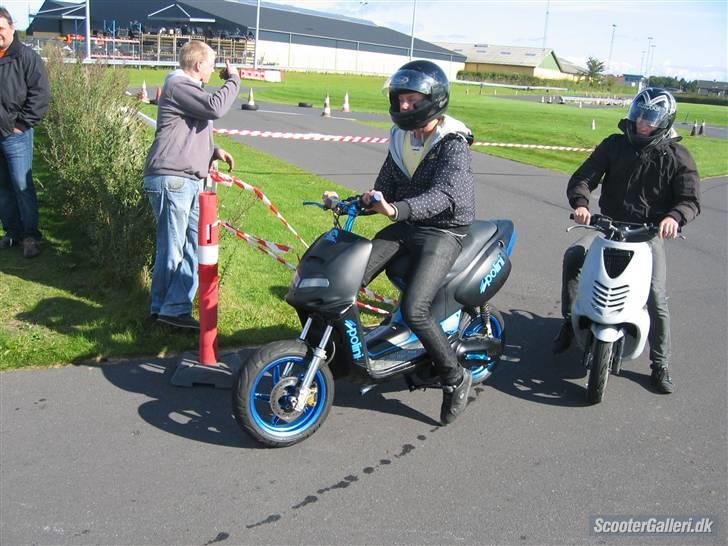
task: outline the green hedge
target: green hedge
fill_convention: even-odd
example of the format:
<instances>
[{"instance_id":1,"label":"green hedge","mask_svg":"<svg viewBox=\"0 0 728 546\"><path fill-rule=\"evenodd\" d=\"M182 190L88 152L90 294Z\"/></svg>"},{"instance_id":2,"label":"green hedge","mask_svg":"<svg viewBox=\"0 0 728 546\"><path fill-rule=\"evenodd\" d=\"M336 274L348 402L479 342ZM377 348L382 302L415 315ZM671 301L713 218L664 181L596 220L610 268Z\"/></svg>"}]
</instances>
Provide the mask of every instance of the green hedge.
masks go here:
<instances>
[{"instance_id":1,"label":"green hedge","mask_svg":"<svg viewBox=\"0 0 728 546\"><path fill-rule=\"evenodd\" d=\"M699 104L713 105L724 106L728 106L728 96L705 95L691 94L675 94L676 102Z\"/></svg>"},{"instance_id":2,"label":"green hedge","mask_svg":"<svg viewBox=\"0 0 728 546\"><path fill-rule=\"evenodd\" d=\"M151 133L136 116L138 101L125 95L128 82L125 70L107 70L104 65L64 64L60 49L50 46L45 52L52 93L50 109L41 127L46 136L39 145L39 150L53 174L47 182L47 198L77 225L83 236L89 257L98 268L100 279L109 282L138 282L140 286L146 283L153 250L155 228L154 220L142 188L142 174L147 152L151 143Z\"/></svg>"}]
</instances>

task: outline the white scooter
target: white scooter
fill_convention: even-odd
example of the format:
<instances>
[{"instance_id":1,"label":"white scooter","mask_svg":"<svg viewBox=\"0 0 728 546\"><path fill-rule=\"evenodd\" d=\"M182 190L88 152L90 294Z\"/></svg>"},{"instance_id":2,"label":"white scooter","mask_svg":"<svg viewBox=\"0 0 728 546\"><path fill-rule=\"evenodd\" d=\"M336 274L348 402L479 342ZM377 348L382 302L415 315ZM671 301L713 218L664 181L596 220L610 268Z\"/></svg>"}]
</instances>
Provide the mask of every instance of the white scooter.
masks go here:
<instances>
[{"instance_id":1,"label":"white scooter","mask_svg":"<svg viewBox=\"0 0 728 546\"><path fill-rule=\"evenodd\" d=\"M572 309L571 320L577 342L584 350L583 363L588 370L587 399L593 405L602 401L610 371L617 376L620 372L622 359L637 359L645 348L650 326L647 304L650 289L652 269L652 252L647 240L658 232L659 226L652 224L633 224L614 221L608 217L600 215L592 215L590 225L575 225L566 229L585 228L599 231L605 237L596 237L591 244L581 271L576 298Z\"/></svg>"}]
</instances>

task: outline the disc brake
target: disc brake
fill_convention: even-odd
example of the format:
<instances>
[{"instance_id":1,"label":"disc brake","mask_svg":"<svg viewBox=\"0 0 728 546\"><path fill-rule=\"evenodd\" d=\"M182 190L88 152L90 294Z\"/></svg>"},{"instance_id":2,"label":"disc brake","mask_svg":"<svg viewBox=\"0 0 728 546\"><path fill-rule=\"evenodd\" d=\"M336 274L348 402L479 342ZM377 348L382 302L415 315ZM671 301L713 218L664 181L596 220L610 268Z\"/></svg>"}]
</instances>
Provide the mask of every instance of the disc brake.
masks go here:
<instances>
[{"instance_id":1,"label":"disc brake","mask_svg":"<svg viewBox=\"0 0 728 546\"><path fill-rule=\"evenodd\" d=\"M270 404L272 412L278 417L286 422L290 422L295 420L303 414L307 408L312 407L316 404L318 394L318 390L316 384L311 385L310 391L302 410L296 412L295 407L297 401L299 378L294 376L289 376L282 379L275 385L271 391L270 398Z\"/></svg>"}]
</instances>

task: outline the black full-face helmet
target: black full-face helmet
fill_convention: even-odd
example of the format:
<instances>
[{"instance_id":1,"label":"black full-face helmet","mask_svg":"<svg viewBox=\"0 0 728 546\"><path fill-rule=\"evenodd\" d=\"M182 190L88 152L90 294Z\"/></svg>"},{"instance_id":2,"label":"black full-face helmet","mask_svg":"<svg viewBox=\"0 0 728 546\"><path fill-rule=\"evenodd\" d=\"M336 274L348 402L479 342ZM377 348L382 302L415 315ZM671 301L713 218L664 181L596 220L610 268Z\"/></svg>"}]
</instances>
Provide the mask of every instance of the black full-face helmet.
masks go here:
<instances>
[{"instance_id":1,"label":"black full-face helmet","mask_svg":"<svg viewBox=\"0 0 728 546\"><path fill-rule=\"evenodd\" d=\"M627 135L631 142L639 146L643 146L658 142L669 135L676 116L676 102L673 96L665 89L649 87L637 94L632 103L627 118ZM636 124L639 120L645 122L656 130L648 137L642 137L637 134Z\"/></svg>"},{"instance_id":2,"label":"black full-face helmet","mask_svg":"<svg viewBox=\"0 0 728 546\"><path fill-rule=\"evenodd\" d=\"M449 102L449 84L448 79L443 70L433 62L422 60L418 60L407 63L397 70L386 82L383 91L389 94L390 106L390 113L392 121L400 128L404 130L412 130L425 127L429 122L443 114L447 109ZM399 95L408 92L418 92L425 95L425 99L419 103L415 109L405 112L400 112Z\"/></svg>"}]
</instances>

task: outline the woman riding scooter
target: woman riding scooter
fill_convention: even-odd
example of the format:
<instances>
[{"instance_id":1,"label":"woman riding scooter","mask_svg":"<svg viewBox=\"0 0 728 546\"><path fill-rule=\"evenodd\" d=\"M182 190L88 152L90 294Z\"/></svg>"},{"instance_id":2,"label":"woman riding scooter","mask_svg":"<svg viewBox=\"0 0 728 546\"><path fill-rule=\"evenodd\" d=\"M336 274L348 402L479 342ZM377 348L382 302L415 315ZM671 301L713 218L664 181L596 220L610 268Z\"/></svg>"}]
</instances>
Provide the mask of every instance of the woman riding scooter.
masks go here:
<instances>
[{"instance_id":1,"label":"woman riding scooter","mask_svg":"<svg viewBox=\"0 0 728 546\"><path fill-rule=\"evenodd\" d=\"M442 329L431 314L432 302L462 248L462 241L474 219L474 181L470 166L472 134L462 122L444 114L449 104L449 82L444 72L432 62L419 60L408 63L395 72L385 85L390 103L389 111L394 125L391 131L388 155L381 169L373 189L363 194L362 200L372 211L385 215L394 223L381 230L372 241L373 246L363 282L365 286L380 273L393 258L404 253L408 253L412 261L407 288L402 297L401 309L406 322L416 334L432 359L443 385L443 400L441 408L441 424L446 425L453 422L465 409L472 382L471 374L461 366ZM323 198L328 199L336 195L326 191Z\"/></svg>"}]
</instances>

